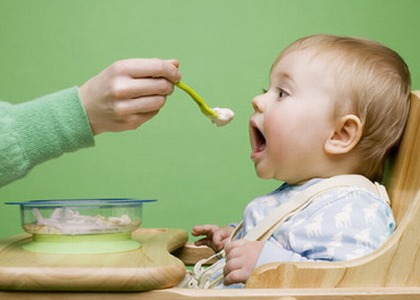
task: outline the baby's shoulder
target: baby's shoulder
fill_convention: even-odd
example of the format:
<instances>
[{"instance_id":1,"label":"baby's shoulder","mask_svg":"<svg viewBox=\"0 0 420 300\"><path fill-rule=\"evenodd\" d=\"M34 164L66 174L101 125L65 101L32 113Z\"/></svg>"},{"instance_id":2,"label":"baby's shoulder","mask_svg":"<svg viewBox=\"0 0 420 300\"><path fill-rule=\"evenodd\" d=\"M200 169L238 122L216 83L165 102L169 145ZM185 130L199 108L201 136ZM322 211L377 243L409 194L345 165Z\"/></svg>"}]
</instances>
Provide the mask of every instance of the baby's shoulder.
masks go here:
<instances>
[{"instance_id":1,"label":"baby's shoulder","mask_svg":"<svg viewBox=\"0 0 420 300\"><path fill-rule=\"evenodd\" d=\"M270 208L278 206L283 204L291 200L292 196L293 190L290 185L286 184L282 184L279 188L269 193L255 198L250 202L246 206L245 210L251 210L257 208Z\"/></svg>"},{"instance_id":2,"label":"baby's shoulder","mask_svg":"<svg viewBox=\"0 0 420 300\"><path fill-rule=\"evenodd\" d=\"M381 214L392 214L392 211L388 203L378 195L363 188L356 186L350 187L339 187L326 191L315 197L306 210L306 214L314 214L322 212L332 214L344 211L354 212L358 211L362 212L367 209L372 209Z\"/></svg>"}]
</instances>

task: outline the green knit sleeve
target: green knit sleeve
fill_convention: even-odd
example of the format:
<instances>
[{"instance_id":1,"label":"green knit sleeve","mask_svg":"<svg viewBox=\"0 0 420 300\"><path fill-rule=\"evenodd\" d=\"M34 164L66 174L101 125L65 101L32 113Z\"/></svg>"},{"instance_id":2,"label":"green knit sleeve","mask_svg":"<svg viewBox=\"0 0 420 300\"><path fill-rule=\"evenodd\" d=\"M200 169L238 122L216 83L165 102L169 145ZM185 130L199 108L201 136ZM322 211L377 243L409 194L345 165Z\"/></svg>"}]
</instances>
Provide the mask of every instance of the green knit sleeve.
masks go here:
<instances>
[{"instance_id":1,"label":"green knit sleeve","mask_svg":"<svg viewBox=\"0 0 420 300\"><path fill-rule=\"evenodd\" d=\"M48 160L59 156L66 152L71 152L81 148L89 147L94 145L94 140L90 125L83 107L80 101L78 88L74 87L25 103L16 105L0 102L0 187L26 175L34 166Z\"/></svg>"}]
</instances>

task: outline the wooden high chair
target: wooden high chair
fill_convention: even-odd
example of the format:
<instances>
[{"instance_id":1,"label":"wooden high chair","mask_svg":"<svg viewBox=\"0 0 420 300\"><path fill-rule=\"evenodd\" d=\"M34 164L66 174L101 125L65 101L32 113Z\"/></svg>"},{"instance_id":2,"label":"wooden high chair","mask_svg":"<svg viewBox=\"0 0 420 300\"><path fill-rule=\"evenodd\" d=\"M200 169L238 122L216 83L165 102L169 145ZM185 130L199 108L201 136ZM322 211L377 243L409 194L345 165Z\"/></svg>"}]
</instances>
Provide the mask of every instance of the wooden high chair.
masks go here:
<instances>
[{"instance_id":1,"label":"wooden high chair","mask_svg":"<svg viewBox=\"0 0 420 300\"><path fill-rule=\"evenodd\" d=\"M410 113L402 141L393 159L391 173L386 184L396 221L396 230L389 240L378 249L369 255L353 260L341 262L297 262L273 263L264 265L255 270L247 282L245 289L237 290L191 290L176 288L145 293L143 299L190 299L194 298L207 299L233 299L237 298L260 299L344 299L420 299L420 119L420 92L413 92L411 96ZM204 257L208 256L208 248L198 248L188 245L181 250L179 257L188 264L194 263L195 258L201 258L197 252L202 251L206 252Z\"/></svg>"},{"instance_id":2,"label":"wooden high chair","mask_svg":"<svg viewBox=\"0 0 420 300\"><path fill-rule=\"evenodd\" d=\"M420 92L412 92L410 114L402 141L393 159L392 167L387 186L397 224L396 230L389 240L378 249L369 255L353 260L342 262L291 262L266 264L255 270L243 289L209 290L195 290L179 288L170 288L145 292L123 293L91 292L38 292L34 293L20 292L0 292L1 300L16 299L40 299L44 300L69 299L145 299L149 300L206 299L242 299L299 300L336 300L341 299L363 300L397 300L420 299L420 133ZM209 248L187 245L173 253L189 266L198 260L210 256L212 252Z\"/></svg>"}]
</instances>

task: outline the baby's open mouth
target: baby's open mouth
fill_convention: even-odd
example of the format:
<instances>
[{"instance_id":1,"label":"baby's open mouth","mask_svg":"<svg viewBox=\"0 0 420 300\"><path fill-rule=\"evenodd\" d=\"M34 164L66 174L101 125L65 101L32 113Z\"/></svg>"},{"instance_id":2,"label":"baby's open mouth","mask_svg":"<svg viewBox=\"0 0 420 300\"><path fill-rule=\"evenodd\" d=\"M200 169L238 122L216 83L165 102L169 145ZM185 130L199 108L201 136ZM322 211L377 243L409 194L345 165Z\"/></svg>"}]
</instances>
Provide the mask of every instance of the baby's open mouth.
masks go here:
<instances>
[{"instance_id":1,"label":"baby's open mouth","mask_svg":"<svg viewBox=\"0 0 420 300\"><path fill-rule=\"evenodd\" d=\"M266 140L264 136L260 130L258 129L254 123L255 122L251 122L251 127L252 145L252 149L254 153L263 151L265 149L266 145Z\"/></svg>"}]
</instances>

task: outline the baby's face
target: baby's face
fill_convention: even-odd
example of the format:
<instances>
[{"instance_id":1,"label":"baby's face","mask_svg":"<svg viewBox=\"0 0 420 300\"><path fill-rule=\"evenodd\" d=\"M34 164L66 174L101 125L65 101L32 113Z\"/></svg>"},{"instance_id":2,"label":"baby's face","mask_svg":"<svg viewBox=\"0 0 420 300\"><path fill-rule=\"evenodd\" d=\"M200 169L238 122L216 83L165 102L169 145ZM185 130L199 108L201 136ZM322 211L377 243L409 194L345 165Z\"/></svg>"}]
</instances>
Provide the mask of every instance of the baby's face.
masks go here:
<instances>
[{"instance_id":1,"label":"baby's face","mask_svg":"<svg viewBox=\"0 0 420 300\"><path fill-rule=\"evenodd\" d=\"M326 64L308 55L308 50L302 50L288 54L273 67L270 77L271 82L268 91L255 97L253 101L254 112L250 119L250 135L252 151L251 158L254 162L258 176L265 179L271 178L285 181L292 184L301 182L316 176L323 158L325 157L324 146L325 142L334 132L334 117L333 84L332 77L327 75L328 71Z\"/></svg>"}]
</instances>

